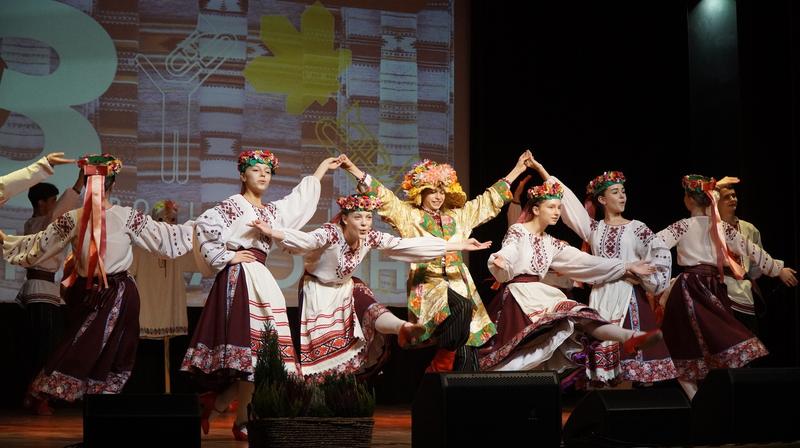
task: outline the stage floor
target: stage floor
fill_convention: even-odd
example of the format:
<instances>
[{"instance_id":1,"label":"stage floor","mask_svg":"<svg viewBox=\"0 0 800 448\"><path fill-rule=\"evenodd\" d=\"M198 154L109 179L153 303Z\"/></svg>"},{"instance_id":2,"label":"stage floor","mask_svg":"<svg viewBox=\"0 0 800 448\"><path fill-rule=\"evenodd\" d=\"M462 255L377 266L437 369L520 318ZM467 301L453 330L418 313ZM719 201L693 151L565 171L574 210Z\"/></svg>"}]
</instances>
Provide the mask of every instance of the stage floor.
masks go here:
<instances>
[{"instance_id":1,"label":"stage floor","mask_svg":"<svg viewBox=\"0 0 800 448\"><path fill-rule=\"evenodd\" d=\"M61 448L80 442L82 438L82 414L79 408L58 409L55 416L42 417L30 415L22 411L0 410L0 448ZM381 406L376 409L372 447L383 448L411 447L411 412L409 407L391 407ZM202 436L202 448L247 448L247 442L234 442L231 432L233 415L226 415L221 418L212 420L210 434ZM725 445L740 448L768 447L773 448L800 447L800 443L772 443L767 444ZM562 424L569 416L569 410L562 413ZM153 440L153 447L161 446L157 440Z\"/></svg>"}]
</instances>

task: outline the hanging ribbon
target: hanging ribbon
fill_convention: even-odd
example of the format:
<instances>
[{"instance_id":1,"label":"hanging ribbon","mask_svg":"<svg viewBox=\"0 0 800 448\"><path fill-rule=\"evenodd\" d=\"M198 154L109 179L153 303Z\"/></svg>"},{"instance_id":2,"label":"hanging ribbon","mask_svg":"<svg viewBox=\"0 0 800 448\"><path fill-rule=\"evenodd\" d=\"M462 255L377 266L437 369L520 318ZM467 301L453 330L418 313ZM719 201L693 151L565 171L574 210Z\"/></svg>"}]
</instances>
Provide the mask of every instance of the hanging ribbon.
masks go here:
<instances>
[{"instance_id":1,"label":"hanging ribbon","mask_svg":"<svg viewBox=\"0 0 800 448\"><path fill-rule=\"evenodd\" d=\"M86 274L88 278L98 277L103 288L107 288L108 286L104 261L106 249L106 218L103 206L104 190L104 185L108 170L107 166L87 165L83 167L83 174L88 176L80 220L79 231L76 246L74 251L78 258L82 253L83 245L90 220L92 228L89 237L89 242ZM65 287L70 287L75 283L77 276L76 268L69 277L62 282ZM91 289L93 282L87 280L86 288Z\"/></svg>"},{"instance_id":2,"label":"hanging ribbon","mask_svg":"<svg viewBox=\"0 0 800 448\"><path fill-rule=\"evenodd\" d=\"M704 186L703 192L711 199L711 210L710 217L711 221L709 230L711 238L715 245L717 253L717 266L720 278L720 281L724 281L724 268L726 260L735 278L741 280L744 276L744 270L728 251L719 213L717 206L717 200L715 196L712 192L714 185L712 182L709 187Z\"/></svg>"}]
</instances>

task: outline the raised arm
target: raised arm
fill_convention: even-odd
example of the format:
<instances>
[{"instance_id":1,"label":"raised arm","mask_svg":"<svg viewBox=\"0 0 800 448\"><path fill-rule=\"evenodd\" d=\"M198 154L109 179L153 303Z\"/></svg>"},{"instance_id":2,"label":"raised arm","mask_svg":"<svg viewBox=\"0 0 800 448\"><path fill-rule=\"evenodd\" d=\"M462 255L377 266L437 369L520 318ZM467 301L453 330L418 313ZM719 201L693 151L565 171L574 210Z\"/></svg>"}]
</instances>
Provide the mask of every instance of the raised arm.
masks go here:
<instances>
[{"instance_id":1,"label":"raised arm","mask_svg":"<svg viewBox=\"0 0 800 448\"><path fill-rule=\"evenodd\" d=\"M317 209L320 196L321 186L319 179L315 176L306 176L292 190L288 195L279 200L272 202L276 209L276 218L273 224L276 228L285 228L298 229L305 225L313 216Z\"/></svg>"},{"instance_id":2,"label":"raised arm","mask_svg":"<svg viewBox=\"0 0 800 448\"><path fill-rule=\"evenodd\" d=\"M519 158L517 162L507 176L498 181L487 189L484 193L465 203L463 207L458 209L453 210L455 218L458 222L460 229L467 234L474 228L497 216L503 206L512 199L512 195L510 191L511 185L517 177L525 171L532 158L531 152L526 150Z\"/></svg>"},{"instance_id":3,"label":"raised arm","mask_svg":"<svg viewBox=\"0 0 800 448\"><path fill-rule=\"evenodd\" d=\"M65 190L58 200L52 214L52 219L53 221L68 211L79 208L81 205L80 195L83 187L83 175L82 170L78 169L78 176L76 181L72 187Z\"/></svg>"},{"instance_id":4,"label":"raised arm","mask_svg":"<svg viewBox=\"0 0 800 448\"><path fill-rule=\"evenodd\" d=\"M596 221L591 218L585 208L583 203L578 198L566 185L555 177L550 177L562 185L563 189L563 196L561 202L562 218L565 224L579 236L584 241L588 243L591 237L592 227L596 225Z\"/></svg>"},{"instance_id":5,"label":"raised arm","mask_svg":"<svg viewBox=\"0 0 800 448\"><path fill-rule=\"evenodd\" d=\"M341 155L342 164L341 167L354 176L358 183L357 189L363 193L371 192L375 193L381 202L381 206L378 210L378 214L388 223L396 229L403 235L411 233L407 228L413 220L412 214L413 208L407 203L398 198L393 192L376 179L361 170L345 155Z\"/></svg>"},{"instance_id":6,"label":"raised arm","mask_svg":"<svg viewBox=\"0 0 800 448\"><path fill-rule=\"evenodd\" d=\"M6 202L12 197L28 189L32 186L42 181L53 174L54 170L48 161L47 157L43 157L36 162L26 167L0 177L0 206Z\"/></svg>"}]
</instances>

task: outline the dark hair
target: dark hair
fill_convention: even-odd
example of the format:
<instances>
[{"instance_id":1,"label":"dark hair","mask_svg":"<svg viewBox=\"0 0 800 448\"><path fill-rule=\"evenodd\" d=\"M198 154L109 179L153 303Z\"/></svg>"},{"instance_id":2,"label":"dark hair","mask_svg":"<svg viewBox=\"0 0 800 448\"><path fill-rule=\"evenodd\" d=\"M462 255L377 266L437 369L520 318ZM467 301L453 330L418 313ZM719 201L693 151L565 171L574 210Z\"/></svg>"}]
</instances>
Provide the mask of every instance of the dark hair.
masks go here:
<instances>
[{"instance_id":1,"label":"dark hair","mask_svg":"<svg viewBox=\"0 0 800 448\"><path fill-rule=\"evenodd\" d=\"M104 191L107 192L110 190L113 185L115 181L115 176L106 176L104 182ZM84 185L85 186L87 182L88 176L84 175L83 181Z\"/></svg>"},{"instance_id":2,"label":"dark hair","mask_svg":"<svg viewBox=\"0 0 800 448\"><path fill-rule=\"evenodd\" d=\"M49 198L58 196L59 192L58 188L51 183L41 182L29 188L27 196L33 208L36 208L40 200L48 200Z\"/></svg>"},{"instance_id":3,"label":"dark hair","mask_svg":"<svg viewBox=\"0 0 800 448\"><path fill-rule=\"evenodd\" d=\"M705 193L689 192L687 190L687 194L699 207L707 207L711 205L711 200Z\"/></svg>"}]
</instances>

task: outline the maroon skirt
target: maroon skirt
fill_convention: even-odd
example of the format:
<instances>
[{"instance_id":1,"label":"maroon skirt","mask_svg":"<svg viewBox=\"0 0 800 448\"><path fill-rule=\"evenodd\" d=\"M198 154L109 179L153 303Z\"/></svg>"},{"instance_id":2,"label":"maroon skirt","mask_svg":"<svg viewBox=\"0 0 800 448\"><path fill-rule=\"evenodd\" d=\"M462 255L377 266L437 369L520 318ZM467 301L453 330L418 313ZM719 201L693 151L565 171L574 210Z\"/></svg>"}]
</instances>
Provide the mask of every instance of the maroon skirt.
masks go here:
<instances>
[{"instance_id":1,"label":"maroon skirt","mask_svg":"<svg viewBox=\"0 0 800 448\"><path fill-rule=\"evenodd\" d=\"M554 307L555 311L536 316L535 321L524 312L508 288L508 284L520 282L526 283L539 281L539 277L535 275L520 275L503 285L488 306L487 311L491 319L496 325L497 333L484 345L479 350L479 362L482 370L490 369L508 358L517 347L545 332L553 329L554 324L563 319L587 319L603 323L608 323L596 311L578 302L568 299L560 302ZM570 361L578 365L583 365L594 356L590 344L584 344L585 351L574 356Z\"/></svg>"},{"instance_id":2,"label":"maroon skirt","mask_svg":"<svg viewBox=\"0 0 800 448\"><path fill-rule=\"evenodd\" d=\"M768 354L767 349L746 327L735 318L725 284L721 281L716 267L707 264L685 268L675 281L667 300L662 328L665 341L681 379L690 380L704 379L710 369L719 368L734 368L741 367L758 358Z\"/></svg>"},{"instance_id":3,"label":"maroon skirt","mask_svg":"<svg viewBox=\"0 0 800 448\"><path fill-rule=\"evenodd\" d=\"M52 397L72 402L86 394L119 393L129 378L135 361L139 337L139 295L134 280L124 271L107 276L109 288L99 289L96 284L92 289L86 289L87 278L79 277L68 293L68 301L74 304L74 317L62 340L31 385L30 390L33 395L40 397Z\"/></svg>"},{"instance_id":4,"label":"maroon skirt","mask_svg":"<svg viewBox=\"0 0 800 448\"><path fill-rule=\"evenodd\" d=\"M195 379L206 387L213 389L223 388L231 382L239 380L252 380L254 369L252 358L255 348L251 346L249 303L245 273L240 264L227 265L216 277L182 363L181 370L196 374ZM261 257L260 261L264 262L265 256L262 252L250 249L251 252Z\"/></svg>"},{"instance_id":5,"label":"maroon skirt","mask_svg":"<svg viewBox=\"0 0 800 448\"><path fill-rule=\"evenodd\" d=\"M661 341L646 349L630 354L621 352L620 367L622 378L627 381L650 382L661 381L676 378L678 374L665 342ZM651 331L659 328L659 324L643 288L639 285L634 285L634 298L631 302L625 319L623 323L623 328L638 331ZM614 344L618 349L620 344Z\"/></svg>"}]
</instances>

